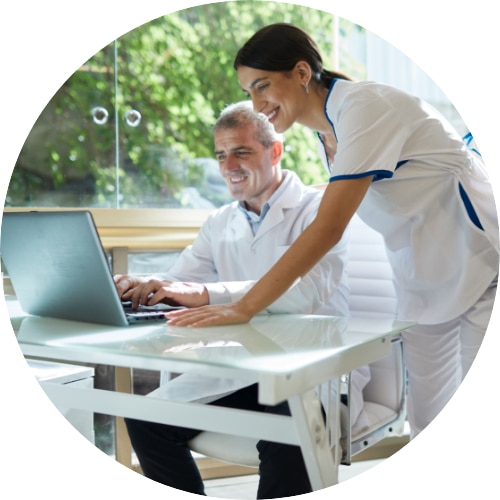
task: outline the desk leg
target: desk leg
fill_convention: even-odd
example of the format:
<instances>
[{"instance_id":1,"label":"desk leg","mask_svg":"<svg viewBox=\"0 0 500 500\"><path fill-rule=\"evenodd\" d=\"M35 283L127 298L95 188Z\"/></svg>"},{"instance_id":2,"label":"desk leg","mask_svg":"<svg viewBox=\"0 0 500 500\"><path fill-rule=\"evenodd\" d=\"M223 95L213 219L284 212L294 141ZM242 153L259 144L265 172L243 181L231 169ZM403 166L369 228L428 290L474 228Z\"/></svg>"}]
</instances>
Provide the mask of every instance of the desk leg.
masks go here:
<instances>
[{"instance_id":1,"label":"desk leg","mask_svg":"<svg viewBox=\"0 0 500 500\"><path fill-rule=\"evenodd\" d=\"M116 460L123 465L132 468L132 449L125 423L123 417L115 417L115 440ZM116 392L132 393L132 377L131 368L115 367L115 388Z\"/></svg>"},{"instance_id":2,"label":"desk leg","mask_svg":"<svg viewBox=\"0 0 500 500\"><path fill-rule=\"evenodd\" d=\"M334 463L329 437L324 423L319 399L314 391L309 391L304 394L298 396L294 396L288 400L292 416L295 422L303 455L313 490L318 490L338 483L338 465Z\"/></svg>"},{"instance_id":3,"label":"desk leg","mask_svg":"<svg viewBox=\"0 0 500 500\"><path fill-rule=\"evenodd\" d=\"M115 417L115 439L116 461L132 469L132 450L131 445L123 418ZM112 259L113 274L127 274L128 268L128 247L115 247L111 249ZM132 373L129 368L115 367L115 390L118 392L132 393Z\"/></svg>"}]
</instances>

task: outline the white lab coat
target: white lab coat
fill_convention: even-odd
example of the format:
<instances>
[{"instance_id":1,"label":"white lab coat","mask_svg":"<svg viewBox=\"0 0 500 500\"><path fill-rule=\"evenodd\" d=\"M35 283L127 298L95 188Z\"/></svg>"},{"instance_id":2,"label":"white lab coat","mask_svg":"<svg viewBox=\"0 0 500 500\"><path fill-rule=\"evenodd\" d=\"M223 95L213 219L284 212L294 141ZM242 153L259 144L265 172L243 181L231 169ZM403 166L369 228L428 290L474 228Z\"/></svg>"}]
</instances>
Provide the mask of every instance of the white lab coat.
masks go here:
<instances>
[{"instance_id":1,"label":"white lab coat","mask_svg":"<svg viewBox=\"0 0 500 500\"><path fill-rule=\"evenodd\" d=\"M314 219L321 197L321 191L303 185L295 173L284 169L285 179L262 224L254 236L244 214L235 202L218 209L209 215L193 244L185 249L169 272L155 277L162 279L206 283L211 304L229 303L244 295L252 286L281 256L293 242ZM349 312L346 269L348 232L344 237L306 276L297 280L291 288L264 311L270 313L289 313L320 314L347 316ZM239 380L214 378L192 374L183 374L162 385L150 395L180 401L210 402L250 384ZM370 378L368 367L364 367L352 374L351 414L353 423L362 411L363 402L361 391Z\"/></svg>"}]
</instances>

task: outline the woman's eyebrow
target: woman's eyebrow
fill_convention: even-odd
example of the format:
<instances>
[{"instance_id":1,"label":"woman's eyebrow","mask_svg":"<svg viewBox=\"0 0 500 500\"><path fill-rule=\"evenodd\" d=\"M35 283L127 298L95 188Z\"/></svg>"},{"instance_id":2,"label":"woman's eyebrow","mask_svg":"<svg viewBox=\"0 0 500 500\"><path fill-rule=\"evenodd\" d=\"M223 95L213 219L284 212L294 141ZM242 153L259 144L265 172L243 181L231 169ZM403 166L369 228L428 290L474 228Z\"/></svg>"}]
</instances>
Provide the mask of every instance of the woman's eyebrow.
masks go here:
<instances>
[{"instance_id":1,"label":"woman's eyebrow","mask_svg":"<svg viewBox=\"0 0 500 500\"><path fill-rule=\"evenodd\" d=\"M262 81L267 79L267 77L261 77L257 78L249 84L248 90L252 89L253 88L259 83ZM248 91L244 88L242 88L243 92L247 92Z\"/></svg>"},{"instance_id":2,"label":"woman's eyebrow","mask_svg":"<svg viewBox=\"0 0 500 500\"><path fill-rule=\"evenodd\" d=\"M260 82L267 79L267 77L258 77L260 78L256 78L250 85L250 88L252 88Z\"/></svg>"}]
</instances>

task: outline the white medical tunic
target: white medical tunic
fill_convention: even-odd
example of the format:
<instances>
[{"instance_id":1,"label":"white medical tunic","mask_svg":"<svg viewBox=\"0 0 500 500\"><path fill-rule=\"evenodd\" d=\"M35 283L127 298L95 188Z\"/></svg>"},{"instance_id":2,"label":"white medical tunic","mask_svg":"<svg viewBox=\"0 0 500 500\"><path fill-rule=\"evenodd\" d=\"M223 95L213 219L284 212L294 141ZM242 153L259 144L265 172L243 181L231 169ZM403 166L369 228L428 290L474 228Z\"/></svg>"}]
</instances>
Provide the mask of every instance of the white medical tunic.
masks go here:
<instances>
[{"instance_id":1,"label":"white medical tunic","mask_svg":"<svg viewBox=\"0 0 500 500\"><path fill-rule=\"evenodd\" d=\"M458 317L475 303L490 284L498 271L498 225L492 189L479 156L475 155L456 132L436 110L422 100L390 86L371 82L354 82L335 80L331 86L325 106L325 112L337 138L337 151L330 165L320 139L320 153L332 181L373 175L374 179L358 211L359 216L368 224L383 235L394 274L398 300L398 314L401 319L418 320L420 324L438 324Z\"/></svg>"}]
</instances>

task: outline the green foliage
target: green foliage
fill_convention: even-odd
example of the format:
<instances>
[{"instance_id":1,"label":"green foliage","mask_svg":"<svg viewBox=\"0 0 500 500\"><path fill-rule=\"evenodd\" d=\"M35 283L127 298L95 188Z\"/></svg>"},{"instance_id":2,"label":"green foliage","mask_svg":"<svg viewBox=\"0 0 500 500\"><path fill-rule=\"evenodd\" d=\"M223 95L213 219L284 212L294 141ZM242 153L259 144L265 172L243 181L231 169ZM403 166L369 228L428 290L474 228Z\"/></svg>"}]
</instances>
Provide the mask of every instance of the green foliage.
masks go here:
<instances>
[{"instance_id":1,"label":"green foliage","mask_svg":"<svg viewBox=\"0 0 500 500\"><path fill-rule=\"evenodd\" d=\"M257 29L272 22L287 21L301 26L318 41L328 67L333 41L333 16L324 12L292 4L262 1L235 1L203 5L158 18L127 33L99 52L65 82L47 105L26 141L14 171L7 198L7 205L48 204L82 206L184 206L186 188L194 187L206 194L207 170L192 159L213 157L212 125L220 110L227 104L244 98L232 65L237 50ZM296 125L285 135L286 151L282 166L295 170L307 184L325 182L326 176L318 158L314 133ZM95 124L91 110L102 106L109 114L106 123ZM134 127L123 119L129 110L137 110L142 117ZM344 22L342 30L352 29L353 25ZM213 202L219 204L227 200L222 197ZM342 67L348 73L353 67Z\"/></svg>"}]
</instances>

